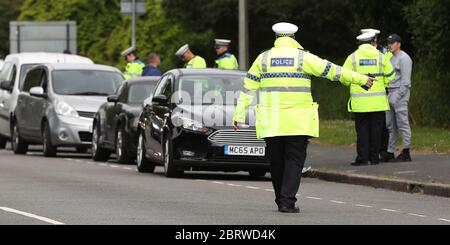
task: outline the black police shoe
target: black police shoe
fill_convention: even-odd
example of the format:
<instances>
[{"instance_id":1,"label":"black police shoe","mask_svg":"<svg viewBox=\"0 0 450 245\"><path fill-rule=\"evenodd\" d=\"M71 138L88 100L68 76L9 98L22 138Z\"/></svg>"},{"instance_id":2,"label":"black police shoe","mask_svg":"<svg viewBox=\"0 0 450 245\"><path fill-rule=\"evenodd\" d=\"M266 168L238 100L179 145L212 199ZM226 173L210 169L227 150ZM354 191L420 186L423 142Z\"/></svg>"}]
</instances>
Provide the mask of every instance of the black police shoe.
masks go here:
<instances>
[{"instance_id":1,"label":"black police shoe","mask_svg":"<svg viewBox=\"0 0 450 245\"><path fill-rule=\"evenodd\" d=\"M299 207L295 207L291 208L280 206L278 209L279 212L284 213L300 213L300 211Z\"/></svg>"},{"instance_id":2,"label":"black police shoe","mask_svg":"<svg viewBox=\"0 0 450 245\"><path fill-rule=\"evenodd\" d=\"M354 161L356 162L352 162L351 165L354 166L365 166L369 165L369 162L367 161Z\"/></svg>"},{"instance_id":3,"label":"black police shoe","mask_svg":"<svg viewBox=\"0 0 450 245\"><path fill-rule=\"evenodd\" d=\"M397 162L411 162L412 160L411 158L409 149L404 149L400 155L394 160Z\"/></svg>"},{"instance_id":4,"label":"black police shoe","mask_svg":"<svg viewBox=\"0 0 450 245\"><path fill-rule=\"evenodd\" d=\"M380 160L382 162L393 162L397 159L395 159L395 155L392 153L390 153L386 151L386 152L381 153Z\"/></svg>"}]
</instances>

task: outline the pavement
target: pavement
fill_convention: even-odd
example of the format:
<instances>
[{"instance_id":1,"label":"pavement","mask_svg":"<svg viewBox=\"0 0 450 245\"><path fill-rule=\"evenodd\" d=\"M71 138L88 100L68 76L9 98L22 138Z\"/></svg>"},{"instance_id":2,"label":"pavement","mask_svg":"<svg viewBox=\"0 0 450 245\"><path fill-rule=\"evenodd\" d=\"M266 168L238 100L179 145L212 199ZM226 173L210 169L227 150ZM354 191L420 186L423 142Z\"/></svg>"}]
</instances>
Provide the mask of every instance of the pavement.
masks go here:
<instances>
[{"instance_id":1,"label":"pavement","mask_svg":"<svg viewBox=\"0 0 450 245\"><path fill-rule=\"evenodd\" d=\"M55 224L78 225L82 224L91 225L139 224L152 225L322 225L326 224L349 225L450 225L450 203L447 198L422 195L414 195L369 187L329 182L311 178L304 178L298 196L301 214L279 214L273 201L274 195L269 174L263 178L252 178L246 173L223 173L189 172L179 179L164 178L161 167L157 167L155 174L139 174L134 165L120 165L113 161L106 163L92 162L89 155L69 152L58 154L58 158L45 158L40 151L33 151L25 156L17 156L8 151L0 150L0 225L20 225L25 224L50 225ZM312 147L309 161L316 158Z\"/></svg>"},{"instance_id":2,"label":"pavement","mask_svg":"<svg viewBox=\"0 0 450 245\"><path fill-rule=\"evenodd\" d=\"M357 167L349 165L356 158L356 149L349 147L327 147L314 144L310 144L308 151L308 157L306 162L306 166L312 166L313 170L309 174L310 177L316 177L326 180L346 183L357 184L408 192L435 195L446 197L450 197L450 155L446 154L411 153L413 162L401 163L382 163L372 166L361 166Z\"/></svg>"}]
</instances>

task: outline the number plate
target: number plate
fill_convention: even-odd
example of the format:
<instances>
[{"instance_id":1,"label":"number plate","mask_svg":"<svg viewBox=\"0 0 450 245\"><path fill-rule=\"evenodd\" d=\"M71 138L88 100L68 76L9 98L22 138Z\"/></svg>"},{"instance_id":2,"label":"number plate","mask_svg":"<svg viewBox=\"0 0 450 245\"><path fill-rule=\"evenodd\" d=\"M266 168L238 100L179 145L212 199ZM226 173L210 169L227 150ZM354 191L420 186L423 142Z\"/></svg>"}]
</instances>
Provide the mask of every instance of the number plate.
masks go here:
<instances>
[{"instance_id":1,"label":"number plate","mask_svg":"<svg viewBox=\"0 0 450 245\"><path fill-rule=\"evenodd\" d=\"M247 146L225 146L224 149L224 153L225 155L244 156L260 156L264 157L265 155L265 147Z\"/></svg>"}]
</instances>

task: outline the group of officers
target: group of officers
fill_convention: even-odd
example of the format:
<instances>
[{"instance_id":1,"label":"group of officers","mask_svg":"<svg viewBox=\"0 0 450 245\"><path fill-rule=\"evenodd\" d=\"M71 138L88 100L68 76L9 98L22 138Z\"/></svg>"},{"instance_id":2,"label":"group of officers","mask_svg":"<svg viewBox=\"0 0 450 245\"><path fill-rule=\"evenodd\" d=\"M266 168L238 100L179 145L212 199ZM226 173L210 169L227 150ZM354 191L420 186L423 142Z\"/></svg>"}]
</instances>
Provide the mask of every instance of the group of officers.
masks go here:
<instances>
[{"instance_id":1,"label":"group of officers","mask_svg":"<svg viewBox=\"0 0 450 245\"><path fill-rule=\"evenodd\" d=\"M149 59L149 64L146 66L142 60L141 61L137 55L137 51L135 47L131 47L120 54L125 57L128 63L124 73L126 79L134 78L142 76L160 76L161 72L159 71L160 59L158 55L154 53L150 54ZM215 68L221 69L234 70L239 69L239 64L235 56L228 50L232 40L220 39L215 39L215 49L218 57L215 61ZM190 44L185 44L175 53L185 64L185 68L192 69L201 69L208 67L204 58L198 55L195 55L188 45Z\"/></svg>"},{"instance_id":2,"label":"group of officers","mask_svg":"<svg viewBox=\"0 0 450 245\"><path fill-rule=\"evenodd\" d=\"M258 104L256 108L256 125L257 137L265 140L267 147L267 155L270 161L272 181L278 211L284 213L300 213L299 207L295 206L297 200L296 195L300 187L301 176L305 161L309 139L319 137L319 127L318 104L314 102L311 92L311 80L312 76L325 78L350 87L349 112L354 113L357 136L357 156L352 165L356 166L380 164L378 162L411 161L409 150L411 139L411 132L408 116L408 105L410 96L412 60L401 48L402 38L396 34L392 34L387 39L389 50L379 51L379 29L363 29L357 39L360 43L359 48L347 58L343 66L336 65L305 50L295 39L298 29L296 25L284 22L275 24L272 28L275 33L276 39L273 48L259 55L247 73L234 115L234 130L239 130L241 125L246 124L249 108L258 92ZM216 39L216 50L219 57L216 61L216 67L222 69L238 69L238 61L229 51L230 40ZM194 54L186 44L175 53L186 63L185 68L206 68L206 63L203 58ZM396 144L400 130L403 142L403 152L395 158Z\"/></svg>"}]
</instances>

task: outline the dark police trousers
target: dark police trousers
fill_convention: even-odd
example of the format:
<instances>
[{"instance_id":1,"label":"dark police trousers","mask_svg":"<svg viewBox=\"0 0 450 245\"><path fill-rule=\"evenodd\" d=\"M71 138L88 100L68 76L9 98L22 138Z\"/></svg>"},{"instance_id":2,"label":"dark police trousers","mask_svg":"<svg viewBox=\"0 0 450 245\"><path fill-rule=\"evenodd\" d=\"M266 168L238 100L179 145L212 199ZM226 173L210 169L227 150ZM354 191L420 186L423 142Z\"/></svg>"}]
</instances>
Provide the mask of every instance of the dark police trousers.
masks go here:
<instances>
[{"instance_id":1,"label":"dark police trousers","mask_svg":"<svg viewBox=\"0 0 450 245\"><path fill-rule=\"evenodd\" d=\"M355 123L357 135L357 155L356 162L367 162L378 163L381 144L382 139L383 125L385 125L385 111L381 112L357 113L354 113L355 117Z\"/></svg>"},{"instance_id":2,"label":"dark police trousers","mask_svg":"<svg viewBox=\"0 0 450 245\"><path fill-rule=\"evenodd\" d=\"M299 190L302 172L306 158L307 152L307 147L310 136L281 136L279 137L265 138L267 146L267 155L271 164L271 176L276 198L275 201L279 207L281 206L289 208L294 208L297 200L296 195Z\"/></svg>"}]
</instances>

